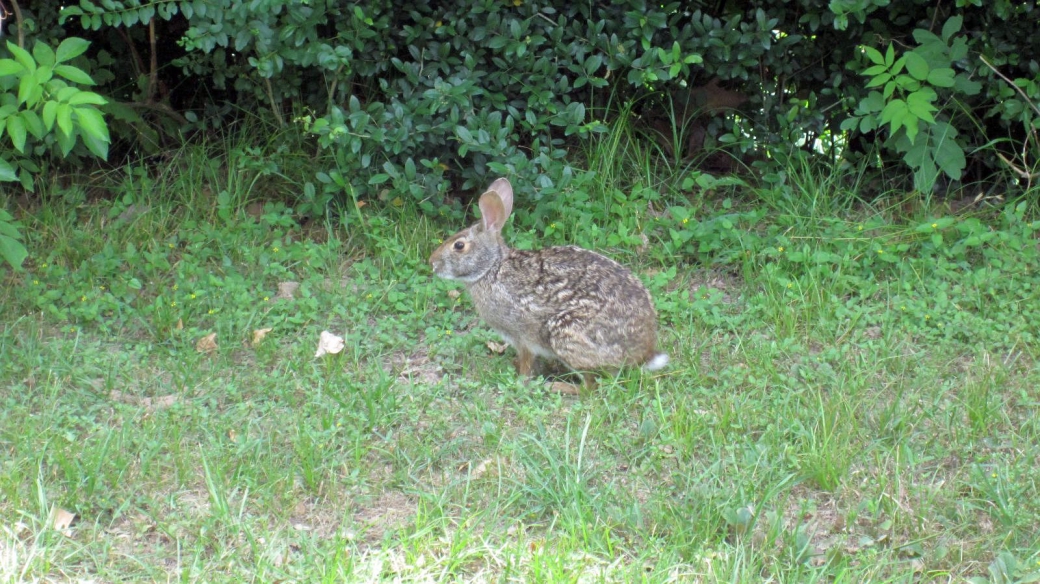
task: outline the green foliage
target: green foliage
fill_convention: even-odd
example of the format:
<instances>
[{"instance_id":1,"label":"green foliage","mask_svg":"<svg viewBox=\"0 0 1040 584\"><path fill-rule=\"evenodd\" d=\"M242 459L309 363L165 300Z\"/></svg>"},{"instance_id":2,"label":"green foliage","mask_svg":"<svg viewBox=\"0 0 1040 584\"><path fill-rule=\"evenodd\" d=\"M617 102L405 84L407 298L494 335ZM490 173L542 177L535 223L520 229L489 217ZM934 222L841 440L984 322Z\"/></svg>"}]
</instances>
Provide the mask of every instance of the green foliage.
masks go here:
<instances>
[{"instance_id":1,"label":"green foliage","mask_svg":"<svg viewBox=\"0 0 1040 584\"><path fill-rule=\"evenodd\" d=\"M481 189L489 175L517 175L521 191L528 197L565 197L576 188L570 161L565 159L568 142L602 129L601 122L587 119L587 104L598 89L607 87L612 71L629 71L628 80L634 86L683 75L700 56L682 52L677 41L666 51L653 45L657 31L666 24L664 13L621 12L627 7L595 8L577 6L558 7L475 1L445 11L435 6L421 6L402 13L386 2L352 9L336 20L352 42L338 59L317 61L326 68L330 89L327 104L315 104L315 115L302 119L309 130L317 135L321 144L334 150L337 169L325 183L331 189L346 189L352 198L366 198L389 186L393 192L406 193L427 210L434 210L446 196L444 175L455 177L456 187ZM394 30L403 30L402 46L387 33ZM353 177L349 187L338 177Z\"/></svg>"},{"instance_id":2,"label":"green foliage","mask_svg":"<svg viewBox=\"0 0 1040 584\"><path fill-rule=\"evenodd\" d=\"M950 119L963 107L963 99L978 94L982 86L965 71L957 71L953 68L968 57L968 44L964 36L956 36L961 29L963 18L955 15L944 23L941 37L925 29L916 29L913 34L918 46L896 58L895 47L890 43L884 54L872 47L864 46L862 51L873 65L859 72L870 79L866 88L882 87L881 91L872 91L858 103L855 115L842 123L842 129L867 132L886 126L888 135L886 145L901 154L904 160L914 171L914 186L919 192L930 193L940 171L953 180L960 180L966 164L965 147ZM937 105L943 104L942 111Z\"/></svg>"},{"instance_id":3,"label":"green foliage","mask_svg":"<svg viewBox=\"0 0 1040 584\"><path fill-rule=\"evenodd\" d=\"M968 579L969 584L1032 584L1040 581L1040 572L1027 561L1020 560L1015 554L1006 551L997 554L995 558L987 567L988 577L973 577Z\"/></svg>"},{"instance_id":4,"label":"green foliage","mask_svg":"<svg viewBox=\"0 0 1040 584\"><path fill-rule=\"evenodd\" d=\"M1031 313L1022 313L1020 307L1036 301L1039 282L1027 274L1040 273L1040 251L1035 244L1040 222L1029 218L1029 203L1023 200L996 213L973 216L934 215L912 220L904 227L894 228L883 214L849 211L810 208L811 200L791 198L789 207L776 209L738 209L731 198L722 199L719 211L698 218L690 205L674 205L649 231L658 234L664 257L681 258L697 265L711 265L737 271L759 282L781 302L805 301L808 307L828 304L837 297L854 305L883 292L889 297L889 307L881 313L869 313L831 306L837 316L849 318L861 325L896 326L923 338L1010 349L1036 343L1040 320ZM819 193L818 198L836 204L847 194ZM713 182L702 175L695 179L706 184Z\"/></svg>"},{"instance_id":5,"label":"green foliage","mask_svg":"<svg viewBox=\"0 0 1040 584\"><path fill-rule=\"evenodd\" d=\"M114 332L128 326L132 319L142 319L156 339L189 338L213 327L218 319L230 327L229 332L246 336L249 326L297 326L318 318L318 306L309 291L322 280L301 282L300 297L291 304L275 302L278 282L295 280L292 266L303 263L317 270L331 262L335 254L334 243L324 249L289 241L286 228L295 226L284 206L272 205L255 221L236 212L227 214L222 228L189 221L158 239L142 224L106 241L73 241L71 245L92 247L85 253L70 248L43 256L26 280L36 292L35 309L57 320ZM220 259L256 266L256 272L247 274L232 266L214 271L203 266Z\"/></svg>"},{"instance_id":6,"label":"green foliage","mask_svg":"<svg viewBox=\"0 0 1040 584\"><path fill-rule=\"evenodd\" d=\"M36 43L31 53L8 41L7 48L12 58L0 58L0 129L6 129L6 138L14 149L0 154L0 181L19 181L24 189L34 190L34 178L43 170L38 159L46 154L68 157L77 151L78 146L103 159L107 157L110 138L103 114L97 107L107 103L106 99L94 92L81 89L76 85L94 85L92 78L81 69L68 63L88 50L89 43L83 39L71 37L64 40L54 49L40 41Z\"/></svg>"},{"instance_id":7,"label":"green foliage","mask_svg":"<svg viewBox=\"0 0 1040 584\"><path fill-rule=\"evenodd\" d=\"M0 257L9 265L14 268L19 268L27 257L28 253L24 245L21 241L22 237L20 230L20 224L5 210L0 207Z\"/></svg>"},{"instance_id":8,"label":"green foliage","mask_svg":"<svg viewBox=\"0 0 1040 584\"><path fill-rule=\"evenodd\" d=\"M71 156L78 146L101 158L107 157L109 136L103 115L96 107L107 101L96 93L81 89L75 85L92 85L93 81L84 71L68 63L88 50L89 42L70 36L53 49L40 41L35 44L31 53L10 42L6 46L11 58L0 58L0 144L7 142L12 148L0 149L0 182L20 182L24 190L33 191L35 181L44 168L39 159L45 155ZM0 209L0 255L11 267L20 267L28 253L20 240L18 225L6 211Z\"/></svg>"},{"instance_id":9,"label":"green foliage","mask_svg":"<svg viewBox=\"0 0 1040 584\"><path fill-rule=\"evenodd\" d=\"M731 170L755 164L765 176L783 168L782 155L798 152L830 160L873 152L879 129L885 147L914 172L917 189L926 192L935 179L987 178L1006 167L1001 157L1017 159L1016 180L1035 174L1038 79L1031 57L1039 50L1028 3L1001 2L986 8L972 1L941 5L860 0L820 3L765 0L751 4L614 2L608 5L474 0L447 6L419 2L403 7L388 0L346 4L324 0L304 5L282 1L120 0L63 4L57 0L39 0L27 11L21 31L45 44L78 33L92 38L94 53L80 57L81 67L96 78L121 152L154 153L162 140L137 112L177 122L171 132L217 129L237 117L261 115L310 135L329 156L328 164L293 193L307 208L323 213L333 201L356 203L401 196L430 213L459 215L458 194L480 189L491 175L512 175L520 199L556 200L579 188L578 174L596 169L600 161L575 158L618 118L634 113L639 132L672 134L651 139L657 155L711 167L720 159L711 154L723 148ZM164 41L149 55L151 33ZM978 55L985 55L994 68L979 68ZM853 81L862 72L870 87ZM713 100L722 90L730 99Z\"/></svg>"}]
</instances>

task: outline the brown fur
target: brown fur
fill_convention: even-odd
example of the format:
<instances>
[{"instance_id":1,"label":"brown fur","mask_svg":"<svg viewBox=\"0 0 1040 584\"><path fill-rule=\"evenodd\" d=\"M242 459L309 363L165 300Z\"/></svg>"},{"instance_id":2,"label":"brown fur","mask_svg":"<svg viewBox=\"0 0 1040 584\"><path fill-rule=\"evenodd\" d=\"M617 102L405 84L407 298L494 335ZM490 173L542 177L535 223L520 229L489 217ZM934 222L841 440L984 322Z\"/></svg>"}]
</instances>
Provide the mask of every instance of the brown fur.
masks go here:
<instances>
[{"instance_id":1,"label":"brown fur","mask_svg":"<svg viewBox=\"0 0 1040 584\"><path fill-rule=\"evenodd\" d=\"M573 246L552 247L534 251L514 250L505 245L500 232L512 209L512 189L506 179L498 179L480 199L481 221L447 239L431 256L430 261L436 275L464 282L482 319L518 351L517 368L521 375L530 376L536 356L557 359L575 371L615 370L621 367L643 365L656 356L657 319L650 294L632 273L616 262L599 254ZM591 376L586 375L586 385L591 385Z\"/></svg>"}]
</instances>

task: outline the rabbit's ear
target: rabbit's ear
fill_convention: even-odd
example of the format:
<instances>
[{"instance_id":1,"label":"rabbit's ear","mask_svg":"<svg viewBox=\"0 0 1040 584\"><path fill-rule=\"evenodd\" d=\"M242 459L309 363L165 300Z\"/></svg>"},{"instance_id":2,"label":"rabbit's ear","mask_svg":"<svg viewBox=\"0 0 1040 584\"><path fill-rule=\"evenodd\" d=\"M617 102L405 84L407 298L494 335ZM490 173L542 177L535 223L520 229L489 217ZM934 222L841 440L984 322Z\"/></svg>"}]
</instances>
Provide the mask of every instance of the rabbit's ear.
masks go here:
<instances>
[{"instance_id":1,"label":"rabbit's ear","mask_svg":"<svg viewBox=\"0 0 1040 584\"><path fill-rule=\"evenodd\" d=\"M481 223L484 230L499 232L501 231L508 216L508 211L504 204L504 202L497 192L490 190L480 197L478 205L481 211Z\"/></svg>"},{"instance_id":2,"label":"rabbit's ear","mask_svg":"<svg viewBox=\"0 0 1040 584\"><path fill-rule=\"evenodd\" d=\"M513 205L513 192L510 182L505 178L499 178L491 184L488 190L497 193L502 202L505 215L506 218L511 214L511 210Z\"/></svg>"}]
</instances>

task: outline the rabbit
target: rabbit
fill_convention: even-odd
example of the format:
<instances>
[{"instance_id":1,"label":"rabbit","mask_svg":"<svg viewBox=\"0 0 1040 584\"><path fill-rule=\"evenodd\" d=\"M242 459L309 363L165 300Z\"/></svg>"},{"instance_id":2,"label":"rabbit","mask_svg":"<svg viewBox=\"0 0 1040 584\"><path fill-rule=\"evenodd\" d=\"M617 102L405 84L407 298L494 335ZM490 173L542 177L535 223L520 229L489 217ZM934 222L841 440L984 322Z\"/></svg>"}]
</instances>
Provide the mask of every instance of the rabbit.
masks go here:
<instances>
[{"instance_id":1,"label":"rabbit","mask_svg":"<svg viewBox=\"0 0 1040 584\"><path fill-rule=\"evenodd\" d=\"M513 192L509 180L499 177L479 199L480 221L445 240L431 255L429 260L434 274L442 278L461 281L466 287L480 317L517 351L516 371L523 377L530 377L536 357L559 361L572 370L583 373L583 383L588 390L595 386L594 370L619 370L623 366L642 366L648 370L659 370L668 364L668 355L657 352L657 316L650 294L637 277L618 263L600 254L574 246L550 247L532 251L510 249L500 234L512 210Z\"/></svg>"}]
</instances>

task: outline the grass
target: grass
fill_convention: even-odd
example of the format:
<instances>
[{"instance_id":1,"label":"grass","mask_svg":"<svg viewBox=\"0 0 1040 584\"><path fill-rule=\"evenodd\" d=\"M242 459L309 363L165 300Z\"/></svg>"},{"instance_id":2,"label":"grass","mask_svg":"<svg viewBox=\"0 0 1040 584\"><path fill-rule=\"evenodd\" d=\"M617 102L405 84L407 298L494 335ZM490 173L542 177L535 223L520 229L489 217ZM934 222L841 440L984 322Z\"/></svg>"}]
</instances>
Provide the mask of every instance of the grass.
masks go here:
<instances>
[{"instance_id":1,"label":"grass","mask_svg":"<svg viewBox=\"0 0 1040 584\"><path fill-rule=\"evenodd\" d=\"M33 254L25 272L6 273L0 304L0 581L1029 582L1040 571L1040 369L1030 315L1040 313L1034 224L1013 204L988 216L981 231L969 218L920 210L918 216L839 201L839 214L774 193L768 218L752 208L722 207L686 222L680 210L654 219L620 205L604 210L645 228L654 245L637 252L638 239L586 241L638 267L658 300L665 348L673 355L669 369L653 375L629 370L575 399L521 382L464 296L431 277L424 259L438 239L459 225L432 224L407 207L364 208L340 225L302 225L270 189L292 187L291 174L272 172L264 181L242 169L265 173L262 157L239 148L234 174L185 148L188 172L168 171L139 194L150 173L128 170L125 179L108 178L117 196L89 202L80 193L55 190L23 218ZM327 329L346 338L346 350L314 359L319 333ZM514 237L537 243L518 209ZM199 352L196 343L216 332L216 351ZM301 284L291 298L277 298L283 281ZM934 213L943 223L939 242L928 229ZM878 259L878 249L902 257L893 263ZM254 329L274 329L254 345Z\"/></svg>"}]
</instances>

